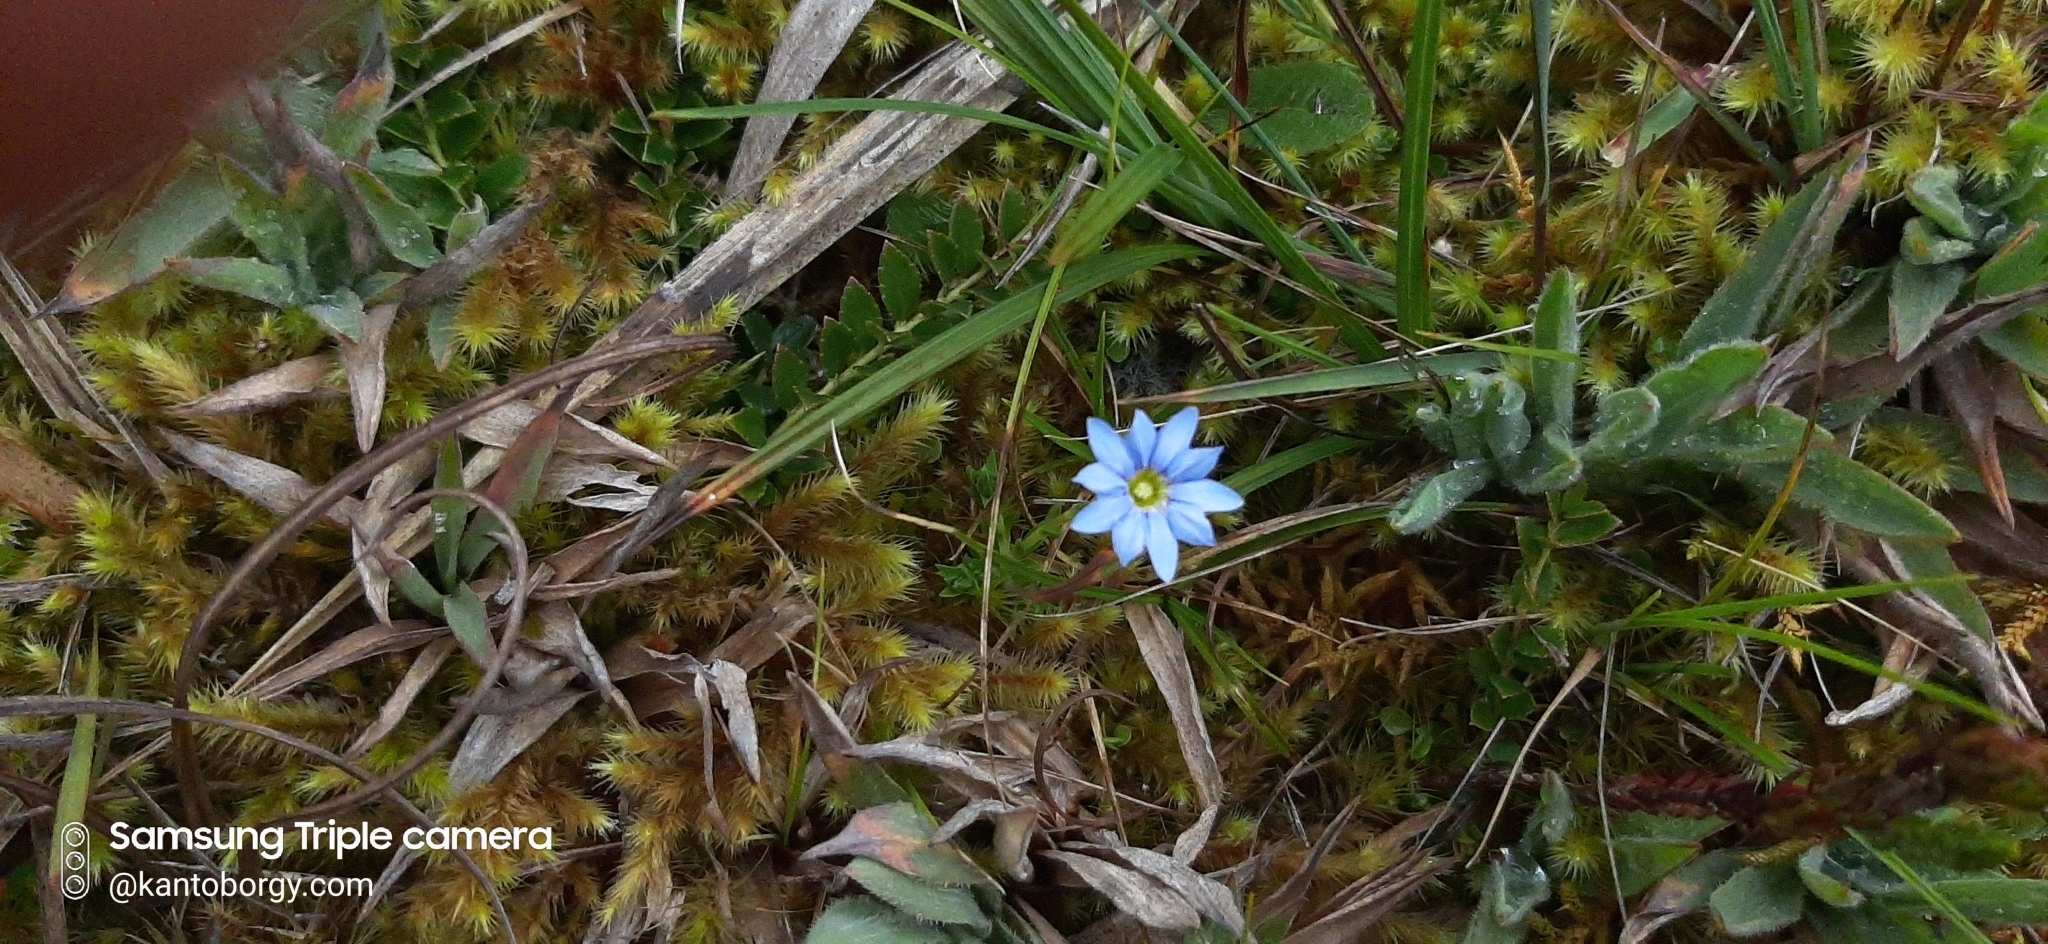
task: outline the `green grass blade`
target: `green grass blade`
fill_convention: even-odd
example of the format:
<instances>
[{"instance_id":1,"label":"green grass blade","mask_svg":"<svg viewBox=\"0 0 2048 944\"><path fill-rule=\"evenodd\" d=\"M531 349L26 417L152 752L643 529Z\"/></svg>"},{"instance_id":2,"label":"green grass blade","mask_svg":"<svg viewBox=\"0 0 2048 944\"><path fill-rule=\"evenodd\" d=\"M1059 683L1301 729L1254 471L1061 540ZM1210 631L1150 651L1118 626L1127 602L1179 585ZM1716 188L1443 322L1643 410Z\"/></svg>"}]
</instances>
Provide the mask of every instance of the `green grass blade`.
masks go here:
<instances>
[{"instance_id":1,"label":"green grass blade","mask_svg":"<svg viewBox=\"0 0 2048 944\"><path fill-rule=\"evenodd\" d=\"M1800 92L1799 109L1794 115L1795 134L1801 153L1810 153L1824 147L1826 131L1820 93L1820 82L1827 63L1819 54L1819 28L1816 23L1813 4L1817 0L1791 0L1793 14Z\"/></svg>"},{"instance_id":2,"label":"green grass blade","mask_svg":"<svg viewBox=\"0 0 2048 944\"><path fill-rule=\"evenodd\" d=\"M1209 192L1228 206L1233 220L1251 232L1278 261L1282 270L1302 285L1327 298L1335 298L1339 293L1331 280L1307 261L1296 239L1265 211L1237 177L1208 147L1200 135L1170 107L1149 82L1133 82L1127 87L1185 155ZM1073 18L1074 30L1088 38L1099 54L1109 61L1128 64L1128 57L1099 24L1085 14L1077 0L1059 0ZM1372 337L1366 336L1359 356L1375 358L1388 354Z\"/></svg>"},{"instance_id":3,"label":"green grass blade","mask_svg":"<svg viewBox=\"0 0 2048 944\"><path fill-rule=\"evenodd\" d=\"M81 714L77 718L54 813L48 875L51 881L60 881L65 874L84 870L66 868L65 857L68 852L85 852L83 845L74 846L65 840L66 832L77 833L72 824L82 824L93 780L97 727L95 714ZM84 694L88 697L98 696L100 669L98 649L95 643L87 664L87 677Z\"/></svg>"},{"instance_id":4,"label":"green grass blade","mask_svg":"<svg viewBox=\"0 0 2048 944\"><path fill-rule=\"evenodd\" d=\"M982 351L1031 321L1046 293L1045 283L1025 287L915 349L857 383L787 421L756 451L708 486L693 505L698 511L731 495L764 474L822 444L835 428L849 425L974 352ZM1186 246L1152 245L1119 251L1081 262L1067 269L1056 299L1063 303L1109 283L1156 266L1193 257L1199 253Z\"/></svg>"},{"instance_id":5,"label":"green grass blade","mask_svg":"<svg viewBox=\"0 0 2048 944\"><path fill-rule=\"evenodd\" d=\"M1253 465L1245 467L1225 478L1223 482L1241 495L1246 495L1286 476L1323 460L1349 451L1361 444L1358 440L1335 436L1317 439L1271 456Z\"/></svg>"},{"instance_id":6,"label":"green grass blade","mask_svg":"<svg viewBox=\"0 0 2048 944\"><path fill-rule=\"evenodd\" d=\"M1909 678L1882 665L1847 653L1824 644L1778 632L1750 627L1742 624L1707 620L1672 620L1653 624L1659 627L1729 635L1779 646L1783 648L1830 661L1874 678L1883 678L1912 690L1915 694L1956 708L1991 723L2009 725L2015 722L1986 704L1942 686Z\"/></svg>"},{"instance_id":7,"label":"green grass blade","mask_svg":"<svg viewBox=\"0 0 2048 944\"><path fill-rule=\"evenodd\" d=\"M1398 327L1402 334L1411 336L1433 329L1436 323L1431 308L1427 235L1427 212L1433 105L1436 92L1443 0L1418 0L1411 42L1410 66L1407 79L1397 215L1395 283Z\"/></svg>"},{"instance_id":8,"label":"green grass blade","mask_svg":"<svg viewBox=\"0 0 2048 944\"><path fill-rule=\"evenodd\" d=\"M1170 144L1159 144L1125 165L1101 190L1094 192L1083 205L1066 219L1046 260L1057 267L1076 262L1099 251L1110 230L1182 165L1184 156Z\"/></svg>"},{"instance_id":9,"label":"green grass blade","mask_svg":"<svg viewBox=\"0 0 2048 944\"><path fill-rule=\"evenodd\" d=\"M1407 358L1261 378L1151 398L1150 402L1183 403L1213 403L1387 388L1424 381L1432 374L1443 375L1467 373L1499 366L1500 356L1485 352L1469 352Z\"/></svg>"}]
</instances>

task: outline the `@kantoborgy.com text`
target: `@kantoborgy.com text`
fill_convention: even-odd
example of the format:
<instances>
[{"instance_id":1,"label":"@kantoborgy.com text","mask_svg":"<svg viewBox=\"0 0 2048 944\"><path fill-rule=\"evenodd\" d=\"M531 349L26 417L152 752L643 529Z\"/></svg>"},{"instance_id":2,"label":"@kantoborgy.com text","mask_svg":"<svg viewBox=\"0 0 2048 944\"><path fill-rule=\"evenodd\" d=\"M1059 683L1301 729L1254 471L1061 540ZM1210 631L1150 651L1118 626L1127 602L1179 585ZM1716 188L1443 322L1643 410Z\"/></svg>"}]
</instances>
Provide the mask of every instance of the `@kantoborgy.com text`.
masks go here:
<instances>
[{"instance_id":1,"label":"@kantoborgy.com text","mask_svg":"<svg viewBox=\"0 0 2048 944\"><path fill-rule=\"evenodd\" d=\"M107 886L108 897L118 903L128 903L140 899L167 898L245 898L266 900L274 904L290 904L302 898L365 897L373 890L373 880L366 877L336 877L287 872L242 876L213 871L186 875L157 875L135 871L116 871L109 876Z\"/></svg>"}]
</instances>

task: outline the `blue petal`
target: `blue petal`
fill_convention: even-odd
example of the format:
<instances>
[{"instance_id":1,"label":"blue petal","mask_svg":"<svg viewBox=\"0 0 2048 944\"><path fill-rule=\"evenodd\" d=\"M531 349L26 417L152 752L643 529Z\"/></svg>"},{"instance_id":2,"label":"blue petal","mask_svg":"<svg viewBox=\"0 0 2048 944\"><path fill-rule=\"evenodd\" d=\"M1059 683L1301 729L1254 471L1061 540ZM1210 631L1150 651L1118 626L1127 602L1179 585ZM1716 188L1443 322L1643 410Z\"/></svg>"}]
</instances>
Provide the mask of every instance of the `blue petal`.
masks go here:
<instances>
[{"instance_id":1,"label":"blue petal","mask_svg":"<svg viewBox=\"0 0 2048 944\"><path fill-rule=\"evenodd\" d=\"M1147 549L1153 568L1163 582L1172 582L1178 565L1179 547L1166 514L1155 513L1145 516L1148 523Z\"/></svg>"},{"instance_id":2,"label":"blue petal","mask_svg":"<svg viewBox=\"0 0 2048 944\"><path fill-rule=\"evenodd\" d=\"M1212 525L1202 512L1190 504L1169 501L1166 514L1174 536L1182 542L1194 546L1211 546L1215 544L1215 537Z\"/></svg>"},{"instance_id":3,"label":"blue petal","mask_svg":"<svg viewBox=\"0 0 2048 944\"><path fill-rule=\"evenodd\" d=\"M1181 459L1191 445L1200 418L1199 409L1188 406L1162 425L1151 456L1151 466L1164 472Z\"/></svg>"},{"instance_id":4,"label":"blue petal","mask_svg":"<svg viewBox=\"0 0 2048 944\"><path fill-rule=\"evenodd\" d=\"M1233 511L1243 507L1243 498L1233 490L1217 481L1205 479L1172 484L1169 488L1169 497L1172 502L1186 503L1205 513L1212 513Z\"/></svg>"},{"instance_id":5,"label":"blue petal","mask_svg":"<svg viewBox=\"0 0 2048 944\"><path fill-rule=\"evenodd\" d=\"M1128 566L1144 552L1148 531L1146 515L1134 512L1123 517L1116 522L1112 532L1112 543L1121 564Z\"/></svg>"},{"instance_id":6,"label":"blue petal","mask_svg":"<svg viewBox=\"0 0 2048 944\"><path fill-rule=\"evenodd\" d=\"M1075 518L1072 525L1073 530L1086 534L1099 534L1110 530L1121 521L1134 513L1133 502L1126 496L1120 494L1098 498L1082 510Z\"/></svg>"},{"instance_id":7,"label":"blue petal","mask_svg":"<svg viewBox=\"0 0 2048 944\"><path fill-rule=\"evenodd\" d=\"M1088 440L1096 461L1118 476L1127 479L1136 473L1138 463L1131 454L1124 440L1109 424L1098 418L1090 418L1087 422Z\"/></svg>"},{"instance_id":8,"label":"blue petal","mask_svg":"<svg viewBox=\"0 0 2048 944\"><path fill-rule=\"evenodd\" d=\"M1160 469L1170 482L1186 482L1208 477L1214 470L1224 450L1221 446L1192 448L1183 452L1169 465Z\"/></svg>"},{"instance_id":9,"label":"blue petal","mask_svg":"<svg viewBox=\"0 0 2048 944\"><path fill-rule=\"evenodd\" d=\"M1101 462L1095 462L1085 467L1073 478L1074 482L1101 496L1122 495L1127 492L1128 484L1126 477L1117 474L1105 464Z\"/></svg>"},{"instance_id":10,"label":"blue petal","mask_svg":"<svg viewBox=\"0 0 2048 944\"><path fill-rule=\"evenodd\" d=\"M1139 467L1156 467L1152 460L1155 445L1157 438L1157 430L1145 411L1140 410L1135 413L1133 422L1127 435L1127 441L1133 461Z\"/></svg>"}]
</instances>

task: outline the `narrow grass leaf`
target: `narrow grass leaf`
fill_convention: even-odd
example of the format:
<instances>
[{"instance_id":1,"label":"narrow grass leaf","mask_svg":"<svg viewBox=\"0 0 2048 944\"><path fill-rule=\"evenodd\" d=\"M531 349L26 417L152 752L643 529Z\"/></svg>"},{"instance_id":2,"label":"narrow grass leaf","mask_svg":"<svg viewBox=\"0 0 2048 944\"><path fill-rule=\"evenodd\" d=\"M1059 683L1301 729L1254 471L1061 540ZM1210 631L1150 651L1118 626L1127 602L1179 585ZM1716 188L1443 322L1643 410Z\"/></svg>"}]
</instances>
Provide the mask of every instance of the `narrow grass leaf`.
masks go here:
<instances>
[{"instance_id":1,"label":"narrow grass leaf","mask_svg":"<svg viewBox=\"0 0 2048 944\"><path fill-rule=\"evenodd\" d=\"M1411 37L1411 52L1405 99L1396 230L1396 281L1397 323L1402 333L1410 335L1434 329L1435 321L1430 305L1427 217L1433 107L1436 94L1443 0L1418 0Z\"/></svg>"}]
</instances>

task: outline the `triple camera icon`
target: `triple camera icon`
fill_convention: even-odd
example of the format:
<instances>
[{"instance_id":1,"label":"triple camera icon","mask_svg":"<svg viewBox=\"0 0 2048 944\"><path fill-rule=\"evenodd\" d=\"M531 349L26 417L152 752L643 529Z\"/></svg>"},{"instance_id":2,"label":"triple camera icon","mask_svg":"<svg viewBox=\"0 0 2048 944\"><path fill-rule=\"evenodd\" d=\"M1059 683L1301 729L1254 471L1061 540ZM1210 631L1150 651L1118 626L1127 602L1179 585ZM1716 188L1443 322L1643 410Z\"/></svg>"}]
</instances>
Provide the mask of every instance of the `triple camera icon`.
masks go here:
<instances>
[{"instance_id":1,"label":"triple camera icon","mask_svg":"<svg viewBox=\"0 0 2048 944\"><path fill-rule=\"evenodd\" d=\"M89 891L86 850L90 839L87 828L80 822L70 822L59 832L62 849L60 886L64 898L75 901L83 899Z\"/></svg>"}]
</instances>

